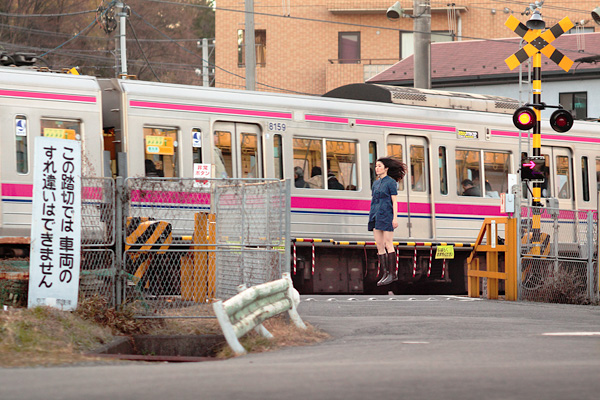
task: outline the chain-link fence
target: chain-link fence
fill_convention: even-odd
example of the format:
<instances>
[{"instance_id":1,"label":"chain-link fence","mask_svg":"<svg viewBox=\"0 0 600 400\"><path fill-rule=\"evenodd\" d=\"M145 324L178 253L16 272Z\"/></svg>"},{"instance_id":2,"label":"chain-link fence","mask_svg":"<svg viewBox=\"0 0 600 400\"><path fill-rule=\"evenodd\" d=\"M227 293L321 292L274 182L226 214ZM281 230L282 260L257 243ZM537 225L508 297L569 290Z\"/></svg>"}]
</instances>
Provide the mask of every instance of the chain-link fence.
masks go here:
<instances>
[{"instance_id":1,"label":"chain-link fence","mask_svg":"<svg viewBox=\"0 0 600 400\"><path fill-rule=\"evenodd\" d=\"M562 210L550 208L521 206L520 218L520 247L518 264L519 300L581 304L598 302L598 212L593 211Z\"/></svg>"},{"instance_id":2,"label":"chain-link fence","mask_svg":"<svg viewBox=\"0 0 600 400\"><path fill-rule=\"evenodd\" d=\"M115 238L115 181L110 178L102 178L82 177L82 244L79 294L84 297L99 295L107 299L111 305L116 306L116 280L118 275L115 263L115 254L114 250Z\"/></svg>"},{"instance_id":3,"label":"chain-link fence","mask_svg":"<svg viewBox=\"0 0 600 400\"><path fill-rule=\"evenodd\" d=\"M206 305L215 298L225 299L237 294L237 285L244 284L251 286L280 278L285 271L287 248L289 240L289 183L278 180L254 179L209 179L127 178L119 199L122 203L124 239L123 273L123 290L125 301L135 304L140 315L153 316L189 316L202 317L212 315L212 309Z\"/></svg>"}]
</instances>

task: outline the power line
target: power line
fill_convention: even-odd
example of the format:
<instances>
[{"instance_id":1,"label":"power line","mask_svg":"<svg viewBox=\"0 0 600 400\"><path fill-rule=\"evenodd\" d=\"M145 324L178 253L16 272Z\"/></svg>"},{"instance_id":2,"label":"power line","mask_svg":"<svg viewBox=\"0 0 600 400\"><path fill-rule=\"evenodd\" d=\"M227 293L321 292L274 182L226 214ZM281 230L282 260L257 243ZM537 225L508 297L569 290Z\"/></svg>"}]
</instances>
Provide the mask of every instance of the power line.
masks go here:
<instances>
[{"instance_id":1,"label":"power line","mask_svg":"<svg viewBox=\"0 0 600 400\"><path fill-rule=\"evenodd\" d=\"M89 10L69 13L49 14L17 14L0 12L0 16L3 16L17 18L28 18L51 17L57 17L72 16L85 14L90 13L96 13L97 9Z\"/></svg>"}]
</instances>

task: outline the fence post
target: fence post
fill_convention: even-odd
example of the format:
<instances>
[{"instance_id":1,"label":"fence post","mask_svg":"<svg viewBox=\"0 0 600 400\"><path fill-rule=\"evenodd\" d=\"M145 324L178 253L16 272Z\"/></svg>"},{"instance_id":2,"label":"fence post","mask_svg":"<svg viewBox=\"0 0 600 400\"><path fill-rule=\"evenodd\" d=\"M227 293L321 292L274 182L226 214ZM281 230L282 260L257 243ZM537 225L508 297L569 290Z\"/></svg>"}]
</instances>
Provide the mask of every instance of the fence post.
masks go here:
<instances>
[{"instance_id":1,"label":"fence post","mask_svg":"<svg viewBox=\"0 0 600 400\"><path fill-rule=\"evenodd\" d=\"M593 211L587 211L587 242L588 246L587 275L587 280L588 298L591 302L595 301L595 292L594 265L593 255L594 251L594 245L593 240L594 236L593 223Z\"/></svg>"},{"instance_id":2,"label":"fence post","mask_svg":"<svg viewBox=\"0 0 600 400\"><path fill-rule=\"evenodd\" d=\"M115 268L117 272L115 275L115 306L118 310L123 302L123 291L125 287L123 284L124 273L123 275L123 259L124 255L123 250L124 235L123 228L123 219L124 207L123 200L126 196L123 196L124 190L124 180L122 176L117 176L115 182L115 228Z\"/></svg>"},{"instance_id":3,"label":"fence post","mask_svg":"<svg viewBox=\"0 0 600 400\"><path fill-rule=\"evenodd\" d=\"M517 229L517 218L508 218L505 231L505 243L507 247L505 255L505 271L506 275L505 284L505 296L506 300L515 301L517 300L517 244L518 240Z\"/></svg>"}]
</instances>

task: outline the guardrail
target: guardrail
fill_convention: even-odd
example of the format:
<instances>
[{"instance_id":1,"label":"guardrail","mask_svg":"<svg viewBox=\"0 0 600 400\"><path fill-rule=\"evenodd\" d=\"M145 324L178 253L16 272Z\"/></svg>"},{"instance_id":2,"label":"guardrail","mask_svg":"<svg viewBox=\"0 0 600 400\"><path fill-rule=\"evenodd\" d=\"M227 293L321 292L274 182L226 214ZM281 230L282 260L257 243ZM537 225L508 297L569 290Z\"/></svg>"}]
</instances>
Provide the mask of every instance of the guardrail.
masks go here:
<instances>
[{"instance_id":1,"label":"guardrail","mask_svg":"<svg viewBox=\"0 0 600 400\"><path fill-rule=\"evenodd\" d=\"M247 288L243 284L238 288L239 294L225 301L218 301L213 304L213 309L227 342L236 355L244 355L246 351L238 339L253 329L265 337L272 339L273 335L261 324L267 319L287 311L292 321L298 327L302 329L307 328L297 312L296 308L300 300L299 293L295 290L289 273L284 273L281 279Z\"/></svg>"}]
</instances>

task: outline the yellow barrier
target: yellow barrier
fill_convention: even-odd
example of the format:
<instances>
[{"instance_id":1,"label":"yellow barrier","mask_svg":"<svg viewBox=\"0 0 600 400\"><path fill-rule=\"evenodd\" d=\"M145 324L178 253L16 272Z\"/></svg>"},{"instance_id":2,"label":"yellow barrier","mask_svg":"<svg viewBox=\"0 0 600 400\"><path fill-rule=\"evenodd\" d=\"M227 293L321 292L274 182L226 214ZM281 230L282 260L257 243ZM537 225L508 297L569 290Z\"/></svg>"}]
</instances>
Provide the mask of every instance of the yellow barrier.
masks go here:
<instances>
[{"instance_id":1,"label":"yellow barrier","mask_svg":"<svg viewBox=\"0 0 600 400\"><path fill-rule=\"evenodd\" d=\"M181 274L181 294L183 300L192 301L199 303L204 303L215 297L216 283L216 256L215 251L216 235L215 214L196 213L193 239L193 244L198 245L191 248L195 250L190 256L182 257Z\"/></svg>"},{"instance_id":2,"label":"yellow barrier","mask_svg":"<svg viewBox=\"0 0 600 400\"><path fill-rule=\"evenodd\" d=\"M468 268L468 293L469 297L479 297L479 278L483 277L487 279L487 299L498 299L498 280L501 279L505 280L505 296L506 300L517 301L517 244L516 219L512 218L500 217L502 218L486 218L480 231L472 253L467 260ZM505 224L505 244L497 244L497 224ZM476 257L477 252L485 252L487 269L486 271L479 270L479 258ZM498 272L498 256L499 252L505 252L505 272ZM481 244L485 236L486 244Z\"/></svg>"}]
</instances>

